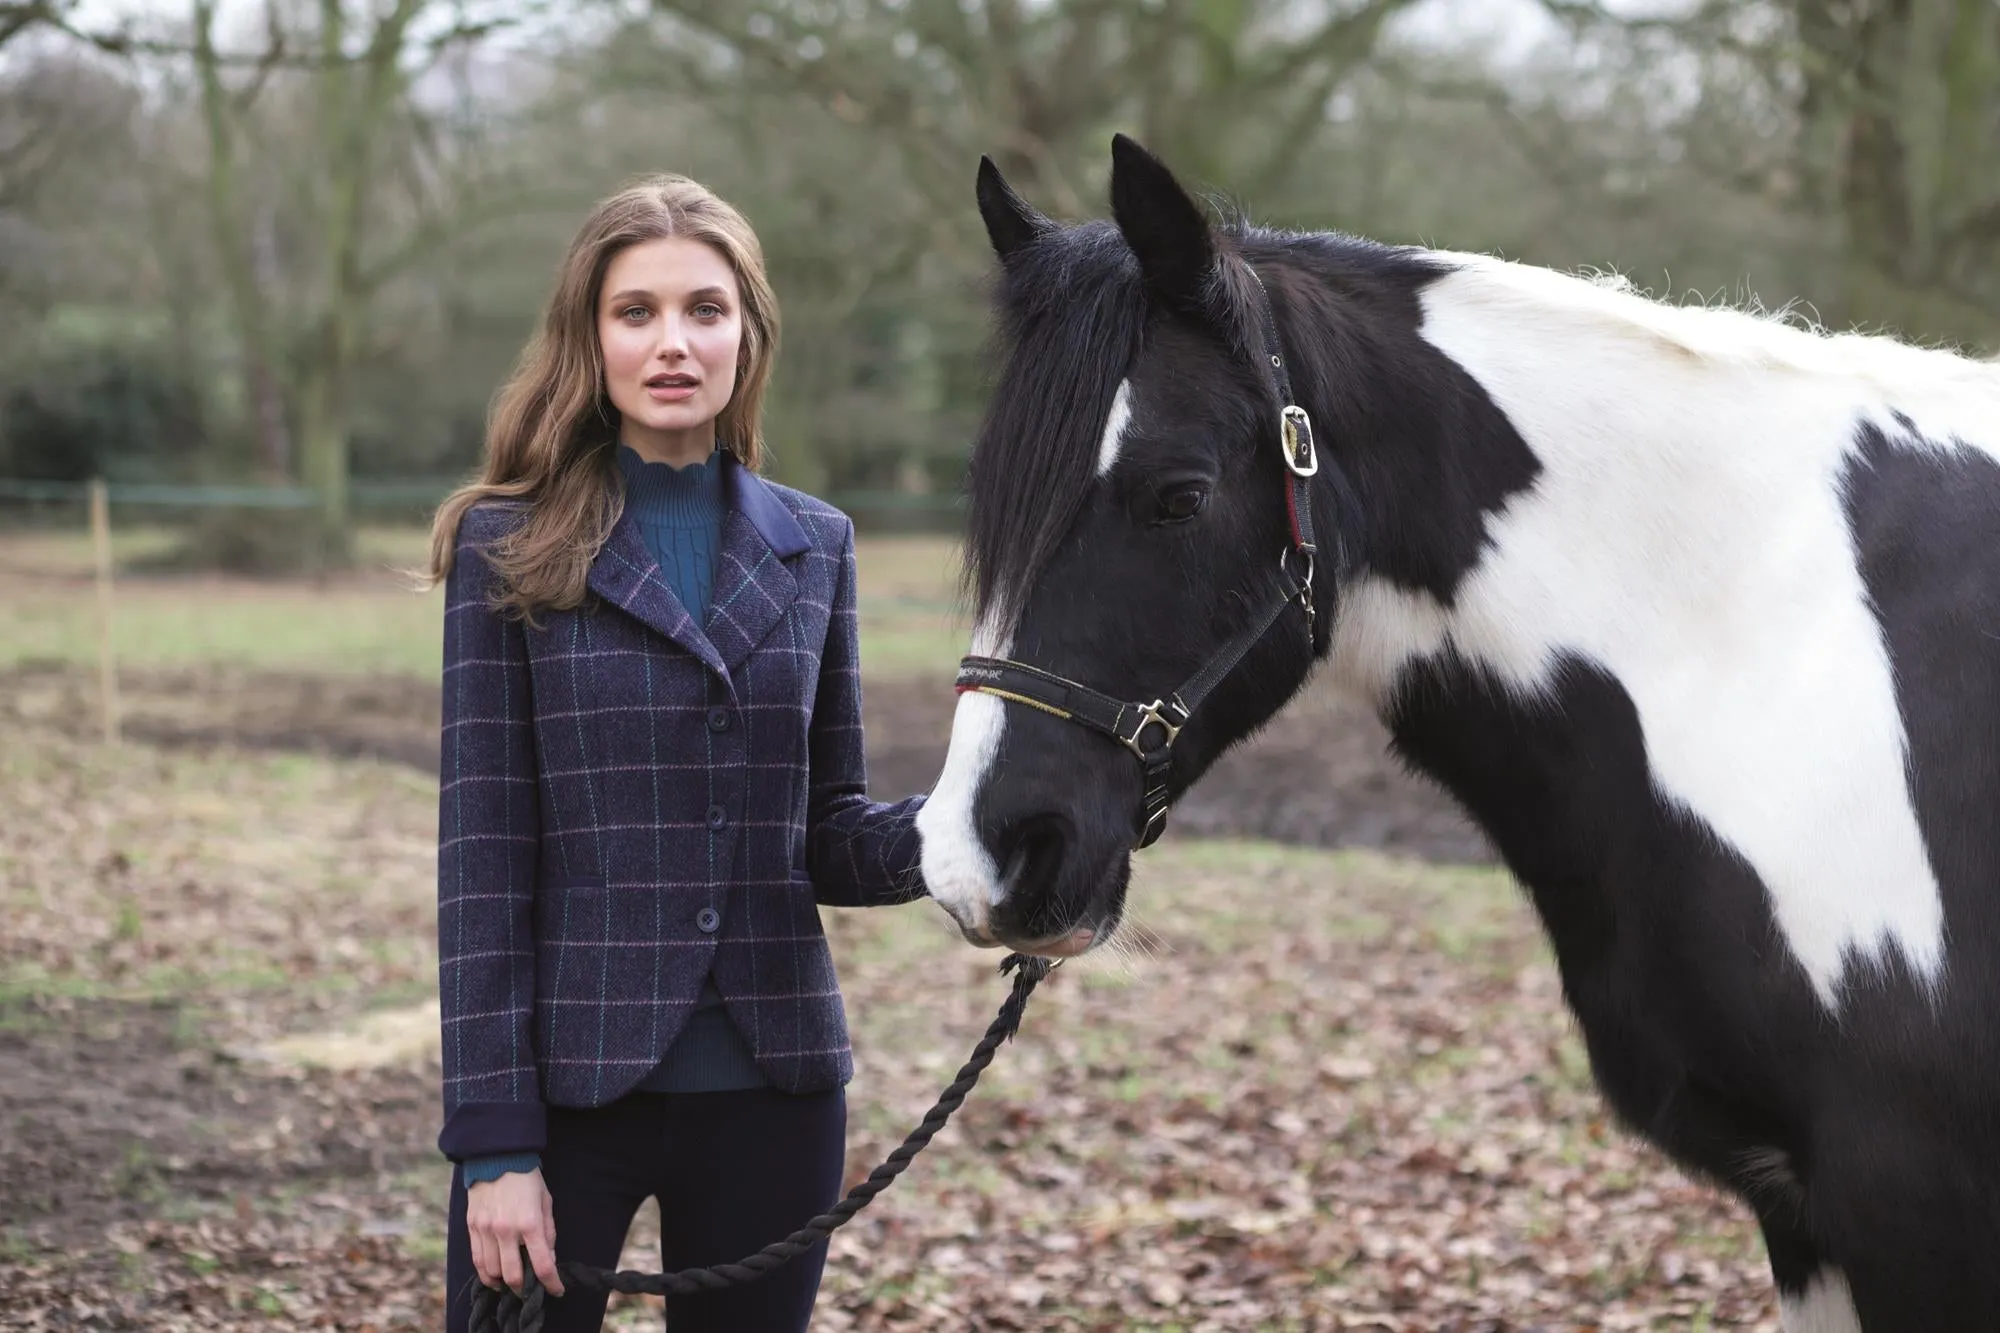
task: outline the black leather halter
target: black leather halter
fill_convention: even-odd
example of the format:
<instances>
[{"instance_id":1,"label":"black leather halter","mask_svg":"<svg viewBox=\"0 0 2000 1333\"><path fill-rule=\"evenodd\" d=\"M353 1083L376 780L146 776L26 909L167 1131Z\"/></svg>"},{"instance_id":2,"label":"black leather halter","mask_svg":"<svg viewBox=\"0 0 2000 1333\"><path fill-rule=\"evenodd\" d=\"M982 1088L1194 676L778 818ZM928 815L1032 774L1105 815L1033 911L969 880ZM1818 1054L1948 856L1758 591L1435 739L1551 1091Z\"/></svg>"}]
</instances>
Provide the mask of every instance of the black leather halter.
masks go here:
<instances>
[{"instance_id":1,"label":"black leather halter","mask_svg":"<svg viewBox=\"0 0 2000 1333\"><path fill-rule=\"evenodd\" d=\"M1034 708L1094 730L1129 748L1141 764L1144 780L1137 848L1149 847L1164 830L1169 805L1168 786L1174 742L1196 707L1241 661L1294 600L1304 608L1309 646L1313 643L1316 619L1313 579L1316 548L1312 525L1310 481L1318 469L1310 418L1293 400L1271 302L1260 278L1250 269L1259 291L1262 341L1278 403L1280 452L1288 475L1286 497L1291 541L1278 558L1279 587L1249 626L1225 643L1203 668L1169 696L1146 703L1122 701L1083 684L1016 660L978 656L963 657L956 679L957 693L978 692Z\"/></svg>"}]
</instances>

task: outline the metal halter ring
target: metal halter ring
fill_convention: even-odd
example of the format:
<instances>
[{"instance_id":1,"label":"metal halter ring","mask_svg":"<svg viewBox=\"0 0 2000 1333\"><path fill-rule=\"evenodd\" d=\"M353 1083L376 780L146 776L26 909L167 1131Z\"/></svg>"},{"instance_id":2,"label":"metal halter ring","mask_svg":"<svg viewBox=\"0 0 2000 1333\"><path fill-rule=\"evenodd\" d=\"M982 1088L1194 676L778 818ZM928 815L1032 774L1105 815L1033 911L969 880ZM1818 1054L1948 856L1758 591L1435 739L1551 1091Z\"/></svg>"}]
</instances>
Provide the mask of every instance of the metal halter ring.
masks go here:
<instances>
[{"instance_id":1,"label":"metal halter ring","mask_svg":"<svg viewBox=\"0 0 2000 1333\"><path fill-rule=\"evenodd\" d=\"M1158 699L1137 709L1138 717L1131 734L1118 737L1142 762L1153 762L1170 750L1182 728L1190 718L1190 713L1177 696L1170 700ZM1157 725L1165 732L1165 741L1153 750L1142 746L1141 739L1152 725ZM1179 717L1178 723L1169 721L1165 711L1170 708Z\"/></svg>"},{"instance_id":2,"label":"metal halter ring","mask_svg":"<svg viewBox=\"0 0 2000 1333\"><path fill-rule=\"evenodd\" d=\"M1281 548L1279 563L1282 577L1292 575L1291 560L1295 554L1304 560L1304 576L1297 578L1298 590L1296 596L1307 614L1309 626L1316 621L1316 600L1314 596L1315 548L1311 546Z\"/></svg>"},{"instance_id":3,"label":"metal halter ring","mask_svg":"<svg viewBox=\"0 0 2000 1333\"><path fill-rule=\"evenodd\" d=\"M1304 560L1304 573L1296 579L1299 587L1299 596L1311 604L1315 570L1315 547L1283 547L1280 556L1281 574L1292 575L1291 559L1295 554Z\"/></svg>"}]
</instances>

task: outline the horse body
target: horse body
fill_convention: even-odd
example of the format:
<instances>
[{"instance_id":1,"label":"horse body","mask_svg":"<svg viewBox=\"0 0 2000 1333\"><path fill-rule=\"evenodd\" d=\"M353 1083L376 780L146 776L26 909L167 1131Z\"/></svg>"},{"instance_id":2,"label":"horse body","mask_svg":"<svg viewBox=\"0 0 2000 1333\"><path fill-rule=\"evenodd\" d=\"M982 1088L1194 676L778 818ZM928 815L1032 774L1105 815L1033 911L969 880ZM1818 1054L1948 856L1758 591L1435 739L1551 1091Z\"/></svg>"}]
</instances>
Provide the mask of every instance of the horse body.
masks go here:
<instances>
[{"instance_id":1,"label":"horse body","mask_svg":"<svg viewBox=\"0 0 2000 1333\"><path fill-rule=\"evenodd\" d=\"M1342 237L1211 231L1161 166L1125 142L1112 179L1122 247L1090 228L1058 229L982 180L1015 351L975 457L969 551L980 577L981 647L1142 699L1169 688L1238 624L1282 522L1244 273L1269 294L1299 402L1312 413L1326 462L1311 499L1328 570L1313 636L1272 630L1188 723L1174 760L1179 788L1272 715L1319 659L1379 711L1402 758L1449 789L1490 836L1544 921L1602 1093L1625 1121L1680 1162L1735 1189L1763 1224L1789 1331L2000 1329L2000 672L2000 369L1879 338L1829 337L1738 312L1666 307L1611 285L1469 255L1383 247ZM965 695L944 774L920 822L931 892L977 940L1024 946L1115 929L1130 863L1131 760L1041 712ZM1200 488L1199 522L1159 498Z\"/></svg>"},{"instance_id":2,"label":"horse body","mask_svg":"<svg viewBox=\"0 0 2000 1333\"><path fill-rule=\"evenodd\" d=\"M1791 1328L2000 1328L2000 987L2000 772L2000 385L1990 371L1872 339L1836 348L1785 326L1701 318L1664 334L1641 299L1456 256L1457 271L1424 292L1422 335L1471 378L1496 415L1487 432L1438 442L1459 450L1515 432L1538 463L1533 482L1485 510L1486 543L1445 591L1364 575L1345 588L1331 662L1337 678L1376 705L1403 756L1451 790L1491 836L1545 922L1602 1091L1625 1120L1676 1158L1742 1192L1765 1227ZM1409 496L1360 474L1359 494Z\"/></svg>"}]
</instances>

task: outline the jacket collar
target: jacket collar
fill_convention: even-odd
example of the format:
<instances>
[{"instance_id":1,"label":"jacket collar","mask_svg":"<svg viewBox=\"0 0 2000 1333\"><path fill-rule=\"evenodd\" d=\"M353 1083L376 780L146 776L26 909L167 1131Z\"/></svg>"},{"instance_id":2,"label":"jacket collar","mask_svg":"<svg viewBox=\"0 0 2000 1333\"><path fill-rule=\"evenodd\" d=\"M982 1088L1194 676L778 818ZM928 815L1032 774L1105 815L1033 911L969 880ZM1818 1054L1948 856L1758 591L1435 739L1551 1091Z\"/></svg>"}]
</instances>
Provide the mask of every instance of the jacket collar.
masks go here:
<instances>
[{"instance_id":1,"label":"jacket collar","mask_svg":"<svg viewBox=\"0 0 2000 1333\"><path fill-rule=\"evenodd\" d=\"M588 585L599 597L686 648L726 680L777 625L798 595L797 579L785 562L812 549L802 526L772 488L725 453L723 483L725 507L708 624L698 626L665 579L630 514L622 513L588 572Z\"/></svg>"},{"instance_id":2,"label":"jacket collar","mask_svg":"<svg viewBox=\"0 0 2000 1333\"><path fill-rule=\"evenodd\" d=\"M785 562L812 549L801 525L771 487L729 457L725 464L724 485L729 504L724 518L706 633L729 671L739 667L787 614L799 592L796 577Z\"/></svg>"}]
</instances>

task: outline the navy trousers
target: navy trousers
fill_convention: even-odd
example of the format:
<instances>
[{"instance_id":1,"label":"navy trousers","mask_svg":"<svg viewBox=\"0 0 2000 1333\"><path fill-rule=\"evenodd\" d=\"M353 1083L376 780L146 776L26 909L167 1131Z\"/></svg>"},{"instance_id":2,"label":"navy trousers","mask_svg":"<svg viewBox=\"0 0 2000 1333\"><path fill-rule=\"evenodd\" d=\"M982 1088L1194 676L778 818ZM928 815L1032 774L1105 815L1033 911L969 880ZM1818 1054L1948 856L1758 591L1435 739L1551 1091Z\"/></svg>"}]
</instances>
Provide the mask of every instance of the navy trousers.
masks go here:
<instances>
[{"instance_id":1,"label":"navy trousers","mask_svg":"<svg viewBox=\"0 0 2000 1333\"><path fill-rule=\"evenodd\" d=\"M846 1122L844 1089L797 1096L766 1089L690 1094L635 1093L607 1106L587 1110L550 1107L542 1173L553 1200L557 1258L615 1269L632 1219L649 1196L660 1200L662 1272L738 1260L785 1236L838 1200L843 1170ZM804 1333L809 1324L828 1250L825 1241L753 1282L726 1290L666 1299L668 1333ZM454 1169L449 1209L446 1270L447 1333L465 1333L478 1278L472 1266L462 1179ZM598 1333L609 1297L573 1286L548 1305L544 1333Z\"/></svg>"}]
</instances>

